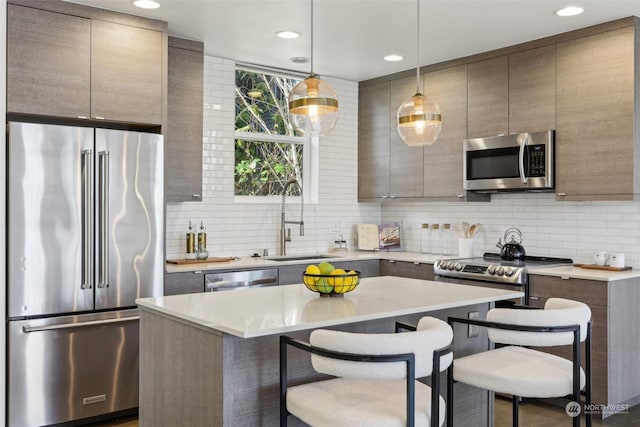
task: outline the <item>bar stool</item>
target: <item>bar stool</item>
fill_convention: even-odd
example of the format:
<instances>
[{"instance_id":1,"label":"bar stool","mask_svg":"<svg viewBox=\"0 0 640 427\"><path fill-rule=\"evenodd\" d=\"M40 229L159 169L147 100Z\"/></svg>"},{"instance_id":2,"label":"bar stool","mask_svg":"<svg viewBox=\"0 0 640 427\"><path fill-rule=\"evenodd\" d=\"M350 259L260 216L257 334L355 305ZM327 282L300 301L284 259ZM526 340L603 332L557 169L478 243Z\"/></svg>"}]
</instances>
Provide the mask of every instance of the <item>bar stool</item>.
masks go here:
<instances>
[{"instance_id":1,"label":"bar stool","mask_svg":"<svg viewBox=\"0 0 640 427\"><path fill-rule=\"evenodd\" d=\"M452 358L451 345L453 336L451 327L445 322L431 317L422 317L414 331L403 333L354 333L320 329L312 332L308 343L285 336L280 336L280 426L287 426L288 415L292 414L306 423L315 426L364 426L368 427L398 425L440 426L444 423L445 403L439 392L439 373L450 365ZM288 387L287 358L288 346L311 353L312 368L319 373L329 375L330 378ZM432 387L415 380L432 375Z\"/></svg>"},{"instance_id":2,"label":"bar stool","mask_svg":"<svg viewBox=\"0 0 640 427\"><path fill-rule=\"evenodd\" d=\"M585 389L587 407L591 404L591 311L585 303L559 298L549 298L543 309L515 308L496 308L488 312L486 321L449 317L449 324L460 323L488 327L489 341L503 346L483 352L455 359L449 368L447 395L447 418L449 425L453 425L453 382L460 382L491 391L512 395L512 411L513 425L518 426L518 409L519 397L536 398L569 397L575 404L567 406L573 408L573 426L580 426L580 390ZM527 347L542 347L571 345L573 351L571 360ZM579 344L585 340L585 372L581 367L581 349ZM586 426L591 427L591 414L586 412Z\"/></svg>"}]
</instances>

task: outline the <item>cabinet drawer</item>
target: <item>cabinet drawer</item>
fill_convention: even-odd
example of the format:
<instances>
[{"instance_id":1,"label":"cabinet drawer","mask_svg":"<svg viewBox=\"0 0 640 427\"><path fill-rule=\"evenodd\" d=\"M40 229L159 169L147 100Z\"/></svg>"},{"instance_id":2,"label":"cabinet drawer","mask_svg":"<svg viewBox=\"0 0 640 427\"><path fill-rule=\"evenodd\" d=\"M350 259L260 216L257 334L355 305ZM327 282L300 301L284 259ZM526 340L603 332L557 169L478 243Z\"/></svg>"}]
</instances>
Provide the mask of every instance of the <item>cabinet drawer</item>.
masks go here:
<instances>
[{"instance_id":1,"label":"cabinet drawer","mask_svg":"<svg viewBox=\"0 0 640 427\"><path fill-rule=\"evenodd\" d=\"M193 271L195 272L169 273L165 274L164 293L165 296L183 294L205 292L204 274L200 271Z\"/></svg>"},{"instance_id":2,"label":"cabinet drawer","mask_svg":"<svg viewBox=\"0 0 640 427\"><path fill-rule=\"evenodd\" d=\"M583 302L589 305L607 306L608 290L608 282L569 278L565 279L559 277L543 276L538 276L533 274L529 276L530 282L530 295L533 297L549 298L554 297L570 299Z\"/></svg>"}]
</instances>

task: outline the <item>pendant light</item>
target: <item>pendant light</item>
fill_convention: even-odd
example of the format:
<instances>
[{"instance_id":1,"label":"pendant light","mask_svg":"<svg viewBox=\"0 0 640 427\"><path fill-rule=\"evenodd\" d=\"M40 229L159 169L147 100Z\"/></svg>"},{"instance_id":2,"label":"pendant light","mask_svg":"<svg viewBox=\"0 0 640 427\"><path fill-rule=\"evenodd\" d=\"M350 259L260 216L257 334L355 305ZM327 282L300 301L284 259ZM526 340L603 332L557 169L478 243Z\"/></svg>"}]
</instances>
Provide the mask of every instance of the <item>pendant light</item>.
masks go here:
<instances>
[{"instance_id":1,"label":"pendant light","mask_svg":"<svg viewBox=\"0 0 640 427\"><path fill-rule=\"evenodd\" d=\"M314 136L327 134L333 129L338 117L338 101L336 93L332 85L327 82L320 79L313 71L313 0L311 0L311 68L310 75L301 82L294 86L288 97L288 104L290 120L296 130L306 135Z\"/></svg>"},{"instance_id":2,"label":"pendant light","mask_svg":"<svg viewBox=\"0 0 640 427\"><path fill-rule=\"evenodd\" d=\"M409 146L421 146L433 144L439 136L441 129L441 114L438 105L433 101L425 96L421 92L419 51L420 31L420 0L416 0L417 4L417 30L416 57L417 61L416 74L417 85L416 94L402 103L398 109L397 114L397 130L402 140Z\"/></svg>"}]
</instances>

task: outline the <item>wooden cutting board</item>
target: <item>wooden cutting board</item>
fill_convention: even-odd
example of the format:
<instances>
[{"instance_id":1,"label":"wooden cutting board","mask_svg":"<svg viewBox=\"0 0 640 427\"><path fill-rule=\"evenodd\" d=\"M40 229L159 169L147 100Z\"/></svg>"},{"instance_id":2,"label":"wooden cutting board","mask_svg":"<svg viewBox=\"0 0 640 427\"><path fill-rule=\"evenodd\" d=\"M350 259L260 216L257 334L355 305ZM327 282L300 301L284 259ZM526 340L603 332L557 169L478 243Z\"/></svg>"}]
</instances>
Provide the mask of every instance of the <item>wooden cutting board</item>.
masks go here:
<instances>
[{"instance_id":1,"label":"wooden cutting board","mask_svg":"<svg viewBox=\"0 0 640 427\"><path fill-rule=\"evenodd\" d=\"M627 271L632 269L632 267L630 266L621 267L603 266L592 264L572 264L576 267L587 269L599 270L614 271Z\"/></svg>"},{"instance_id":2,"label":"wooden cutting board","mask_svg":"<svg viewBox=\"0 0 640 427\"><path fill-rule=\"evenodd\" d=\"M166 260L167 263L172 264L191 264L206 263L227 262L232 261L236 259L235 257L210 257L204 260L188 259L170 259Z\"/></svg>"}]
</instances>

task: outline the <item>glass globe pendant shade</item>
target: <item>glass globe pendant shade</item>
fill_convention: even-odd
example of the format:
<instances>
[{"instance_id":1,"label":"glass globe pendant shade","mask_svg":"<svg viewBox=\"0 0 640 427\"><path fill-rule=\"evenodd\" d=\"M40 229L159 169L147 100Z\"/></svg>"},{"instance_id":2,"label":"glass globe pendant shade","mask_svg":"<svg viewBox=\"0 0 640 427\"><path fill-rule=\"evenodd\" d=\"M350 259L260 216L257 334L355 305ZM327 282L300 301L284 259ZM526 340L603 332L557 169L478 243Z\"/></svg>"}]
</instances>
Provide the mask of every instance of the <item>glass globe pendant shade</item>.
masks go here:
<instances>
[{"instance_id":1,"label":"glass globe pendant shade","mask_svg":"<svg viewBox=\"0 0 640 427\"><path fill-rule=\"evenodd\" d=\"M436 140L440 133L442 125L440 109L436 103L420 93L416 94L402 103L398 109L397 114L397 129L400 136L404 143L410 146L417 146L432 145Z\"/></svg>"},{"instance_id":2,"label":"glass globe pendant shade","mask_svg":"<svg viewBox=\"0 0 640 427\"><path fill-rule=\"evenodd\" d=\"M338 117L338 101L336 93L332 85L327 82L323 81L316 75L312 74L292 88L288 97L288 107L290 120L295 129L305 135L315 136L329 133L335 125Z\"/></svg>"}]
</instances>

